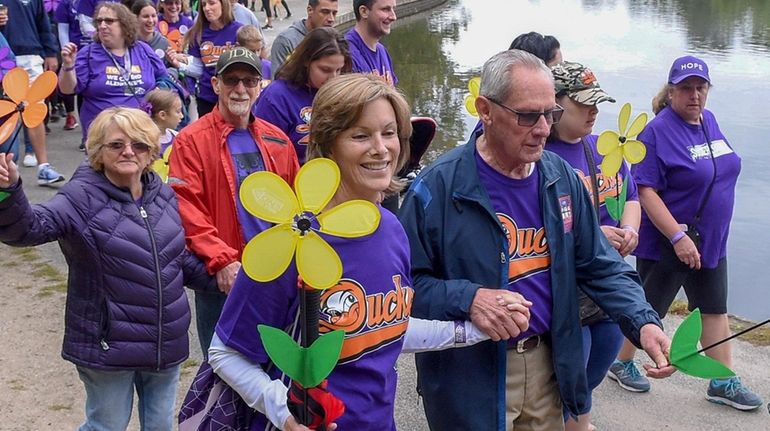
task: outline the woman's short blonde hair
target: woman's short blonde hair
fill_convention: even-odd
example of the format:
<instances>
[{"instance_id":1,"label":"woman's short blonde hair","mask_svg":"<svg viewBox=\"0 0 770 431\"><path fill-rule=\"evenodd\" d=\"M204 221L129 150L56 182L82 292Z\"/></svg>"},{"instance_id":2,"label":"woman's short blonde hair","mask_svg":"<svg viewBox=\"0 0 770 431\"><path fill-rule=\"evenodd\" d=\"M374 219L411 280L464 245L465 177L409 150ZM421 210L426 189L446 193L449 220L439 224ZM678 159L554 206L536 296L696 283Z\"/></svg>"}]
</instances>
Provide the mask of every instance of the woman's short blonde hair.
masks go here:
<instances>
[{"instance_id":1,"label":"woman's short blonde hair","mask_svg":"<svg viewBox=\"0 0 770 431\"><path fill-rule=\"evenodd\" d=\"M116 14L116 17L121 27L126 47L132 46L137 42L138 28L139 26L137 18L127 7L120 3L102 2L96 5L93 18L94 24L98 29L96 22L100 9L105 8L111 10ZM101 43L98 31L95 31L93 37L94 41Z\"/></svg>"},{"instance_id":2,"label":"woman's short blonde hair","mask_svg":"<svg viewBox=\"0 0 770 431\"><path fill-rule=\"evenodd\" d=\"M113 107L101 112L90 125L86 144L90 166L95 170L100 172L104 170L103 153L104 147L107 143L108 135L115 126L126 134L132 142L139 142L147 144L150 148L151 161L158 159L160 150L160 131L148 114L139 109L123 107ZM145 167L145 172L151 170L151 166Z\"/></svg>"},{"instance_id":3,"label":"woman's short blonde hair","mask_svg":"<svg viewBox=\"0 0 770 431\"><path fill-rule=\"evenodd\" d=\"M358 122L365 106L369 103L381 98L386 99L391 105L395 113L400 147L400 152L395 171L399 172L409 160L409 141L412 131L410 109L403 95L394 87L378 76L371 74L355 74L341 75L330 80L321 87L313 101L307 156L308 160L319 157L333 158L331 153L334 144L339 136ZM403 182L394 176L389 187L384 191L386 195L396 193L405 187Z\"/></svg>"}]
</instances>

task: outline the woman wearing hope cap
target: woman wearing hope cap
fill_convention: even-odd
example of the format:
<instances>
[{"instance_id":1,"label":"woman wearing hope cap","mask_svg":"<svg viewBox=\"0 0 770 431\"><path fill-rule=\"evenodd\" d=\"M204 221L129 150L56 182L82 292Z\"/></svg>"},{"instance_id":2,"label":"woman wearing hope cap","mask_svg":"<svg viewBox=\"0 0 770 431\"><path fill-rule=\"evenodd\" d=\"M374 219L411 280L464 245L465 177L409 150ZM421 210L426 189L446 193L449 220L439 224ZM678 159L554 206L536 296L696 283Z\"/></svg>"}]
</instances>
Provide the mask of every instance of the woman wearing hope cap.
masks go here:
<instances>
[{"instance_id":1,"label":"woman wearing hope cap","mask_svg":"<svg viewBox=\"0 0 770 431\"><path fill-rule=\"evenodd\" d=\"M648 147L645 160L631 168L638 185L640 201L645 210L641 222L639 246L636 251L638 271L642 279L647 299L661 317L665 315L680 287L684 287L690 311L698 307L702 313L703 329L700 344L708 346L730 336L727 312L727 241L735 200L735 188L742 162L722 133L712 112L704 109L711 85L708 66L702 59L685 55L675 60L671 67L667 83L652 102L656 116L638 137ZM744 386L738 377L724 380L711 380L706 398L714 403L726 404L741 410L753 410L763 404L761 398ZM626 378L633 374L633 348L626 344L612 368L610 377L616 379L625 388L649 390L649 383L637 378L632 381ZM724 343L704 353L732 368L731 344Z\"/></svg>"}]
</instances>

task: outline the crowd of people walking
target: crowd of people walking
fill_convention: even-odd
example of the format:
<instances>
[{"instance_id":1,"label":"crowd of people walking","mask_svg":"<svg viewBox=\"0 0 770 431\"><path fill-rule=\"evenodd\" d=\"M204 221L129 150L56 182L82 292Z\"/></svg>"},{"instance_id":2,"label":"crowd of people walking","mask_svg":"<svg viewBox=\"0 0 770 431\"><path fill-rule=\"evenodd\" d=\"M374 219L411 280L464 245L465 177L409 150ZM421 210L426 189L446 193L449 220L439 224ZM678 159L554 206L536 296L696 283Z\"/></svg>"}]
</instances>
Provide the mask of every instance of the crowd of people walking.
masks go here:
<instances>
[{"instance_id":1,"label":"crowd of people walking","mask_svg":"<svg viewBox=\"0 0 770 431\"><path fill-rule=\"evenodd\" d=\"M86 394L82 430L124 430L129 423L136 393L142 430L171 430L178 414L175 407L180 365L188 356L191 312L184 286L193 289L198 341L206 359L190 393L178 419L186 424L236 421L252 429L308 430L293 414L289 388L297 386L272 364L256 326L265 323L298 337L297 270L293 267L272 283L252 280L240 264L246 243L272 225L251 215L242 201L242 184L253 172L270 171L292 185L302 164L316 158L330 159L340 167L340 186L323 210L361 199L378 207L380 226L364 239L325 237L344 262L343 278L321 298L321 327L346 332L341 357L323 388L345 403L345 413L327 429L395 430L396 359L401 352L415 352L419 389L431 430L591 430L592 392L607 375L630 392L650 391L649 378L666 378L676 371L669 361L671 342L660 323L681 286L691 308L703 314L703 346L728 338L726 247L741 161L705 104L713 81L708 65L697 56L675 58L663 88L652 100L655 117L638 136L648 149L642 162L607 175L593 129L601 104L617 101L600 86L593 69L571 58L555 37L526 32L483 64L475 107L480 121L465 143L437 158L408 184L397 175L409 160L413 121L388 50L382 43L396 20L396 0L353 0L355 26L344 35L335 29L338 0L308 0L306 17L295 22L268 47L264 35L282 3L287 18L292 15L286 2L261 1L267 22L261 26L252 4L226 0L186 0L62 1L54 11L45 11L41 0L12 0L0 12L0 47L7 46L32 81L45 70L57 71L59 80L51 114L63 114L67 131L80 126L86 159L51 200L33 205L27 200L18 167L19 142L0 143L0 242L25 247L58 240L69 267L63 357L75 365ZM754 410L764 402L737 377L709 381L706 399L742 410ZM66 180L47 161L45 125L25 130L31 144L20 164L38 167L38 184L48 186ZM707 350L706 355L732 367L730 343ZM639 347L652 359L642 375L634 358ZM211 392L209 384L225 384L226 392ZM636 269L623 258L637 256ZM159 159L163 177L152 169ZM609 201L624 202L610 212Z\"/></svg>"}]
</instances>

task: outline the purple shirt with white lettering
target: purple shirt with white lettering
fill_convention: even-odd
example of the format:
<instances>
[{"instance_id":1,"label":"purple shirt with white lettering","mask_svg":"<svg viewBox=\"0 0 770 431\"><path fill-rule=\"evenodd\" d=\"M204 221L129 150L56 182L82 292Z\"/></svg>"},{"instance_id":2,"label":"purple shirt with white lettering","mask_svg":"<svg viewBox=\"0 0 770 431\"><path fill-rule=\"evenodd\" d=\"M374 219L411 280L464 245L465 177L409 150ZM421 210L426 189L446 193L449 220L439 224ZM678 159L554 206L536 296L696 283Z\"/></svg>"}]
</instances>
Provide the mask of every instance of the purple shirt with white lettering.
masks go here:
<instances>
[{"instance_id":1,"label":"purple shirt with white lettering","mask_svg":"<svg viewBox=\"0 0 770 431\"><path fill-rule=\"evenodd\" d=\"M271 224L255 217L247 212L240 199L240 186L247 176L255 172L265 171L265 165L260 151L255 140L247 129L234 129L227 137L227 144L232 158L233 168L236 177L235 180L237 189L235 193L238 219L242 232L245 241L250 240L252 236L270 227Z\"/></svg>"},{"instance_id":2,"label":"purple shirt with white lettering","mask_svg":"<svg viewBox=\"0 0 770 431\"><path fill-rule=\"evenodd\" d=\"M394 215L380 207L381 221L376 231L369 236L351 239L322 235L338 254L343 264L342 278L338 284L322 292L320 307L321 311L320 330L322 334L332 330L344 330L346 335L339 361L328 378L328 390L345 403L345 412L336 422L340 430L375 431L395 431L394 406L397 375L395 365L402 348L404 334L407 327L413 296L410 273L408 240L402 227ZM228 297L216 329L217 335L228 346L235 349L257 364L267 365L269 361L256 328L259 323L283 329L298 340L298 329L293 327L298 307L297 271L292 265L282 276L270 283L259 283L250 279L244 271L240 272ZM267 422L264 416L257 414L252 421L251 430L264 430ZM278 378L278 373L273 366L268 373L274 378Z\"/></svg>"},{"instance_id":3,"label":"purple shirt with white lettering","mask_svg":"<svg viewBox=\"0 0 770 431\"><path fill-rule=\"evenodd\" d=\"M169 31L176 29L183 35L193 26L193 20L189 17L183 14L179 14L179 20L173 23L166 19L164 17L162 14L158 14L158 22L165 21L168 25Z\"/></svg>"},{"instance_id":4,"label":"purple shirt with white lettering","mask_svg":"<svg viewBox=\"0 0 770 431\"><path fill-rule=\"evenodd\" d=\"M93 119L105 109L116 106L139 108L146 93L155 87L156 80L168 74L162 61L146 43L139 41L129 48L124 56L111 56L100 43L91 43L77 53L75 64L77 79L75 93L84 98L80 112L81 126L84 140ZM126 69L126 62L130 58L130 71Z\"/></svg>"},{"instance_id":5,"label":"purple shirt with white lettering","mask_svg":"<svg viewBox=\"0 0 770 431\"><path fill-rule=\"evenodd\" d=\"M639 186L647 186L655 189L674 218L681 224L692 223L714 175L714 161L716 165L716 180L697 227L701 240L702 266L708 268L715 268L719 260L726 256L728 235L735 201L735 189L741 166L741 159L733 150L722 133L713 114L707 110L703 111L704 123L709 136L714 157L713 162L702 126L686 123L670 107L666 107L650 122L639 136L639 140L646 144L647 154L643 161L633 166L631 172ZM641 258L655 260L659 258L660 246L666 244L668 240L654 226L645 212L643 212L638 246L634 254Z\"/></svg>"},{"instance_id":6,"label":"purple shirt with white lettering","mask_svg":"<svg viewBox=\"0 0 770 431\"><path fill-rule=\"evenodd\" d=\"M514 344L518 340L529 336L543 334L550 330L552 311L552 297L550 269L551 258L542 217L539 188L539 173L537 166L526 179L515 179L507 177L496 171L485 162L476 151L476 163L480 181L490 198L493 207L506 235L509 262L508 271L508 290L519 293L532 302L529 329L514 340L510 340L509 344Z\"/></svg>"},{"instance_id":7,"label":"purple shirt with white lettering","mask_svg":"<svg viewBox=\"0 0 770 431\"><path fill-rule=\"evenodd\" d=\"M370 73L385 77L386 81L395 86L398 82L397 76L394 71L391 58L387 50L379 41L374 52L369 48L355 29L355 27L346 33L345 37L349 44L353 72Z\"/></svg>"},{"instance_id":8,"label":"purple shirt with white lettering","mask_svg":"<svg viewBox=\"0 0 770 431\"><path fill-rule=\"evenodd\" d=\"M615 177L606 177L602 174L600 165L604 157L598 153L596 145L598 135L587 135L584 140L592 152L596 173L596 181L600 204L600 225L618 227L621 222L613 220L607 209L605 199L609 197L616 198L622 193L624 179L628 177L628 188L626 192L626 201L638 201L638 192L636 184L630 173L628 166L624 162ZM548 140L545 149L555 153L567 161L577 174L589 192L592 203L594 199L593 186L590 176L590 171L584 148L581 143L570 143L559 140Z\"/></svg>"},{"instance_id":9,"label":"purple shirt with white lettering","mask_svg":"<svg viewBox=\"0 0 770 431\"><path fill-rule=\"evenodd\" d=\"M308 86L297 87L281 78L270 83L261 94L253 110L254 115L265 120L281 129L290 139L294 145L300 164L304 164L306 150L309 138L309 126L312 110L312 104L317 90L312 90Z\"/></svg>"},{"instance_id":10,"label":"purple shirt with white lettering","mask_svg":"<svg viewBox=\"0 0 770 431\"><path fill-rule=\"evenodd\" d=\"M236 35L238 29L243 25L235 21L219 30L213 30L206 26L204 27L200 41L194 40L189 47L188 53L202 62L204 66L202 75L198 80L199 93L198 97L210 103L216 103L218 99L213 90L211 79L215 74L215 67L221 53L229 50L236 45L237 39Z\"/></svg>"}]
</instances>

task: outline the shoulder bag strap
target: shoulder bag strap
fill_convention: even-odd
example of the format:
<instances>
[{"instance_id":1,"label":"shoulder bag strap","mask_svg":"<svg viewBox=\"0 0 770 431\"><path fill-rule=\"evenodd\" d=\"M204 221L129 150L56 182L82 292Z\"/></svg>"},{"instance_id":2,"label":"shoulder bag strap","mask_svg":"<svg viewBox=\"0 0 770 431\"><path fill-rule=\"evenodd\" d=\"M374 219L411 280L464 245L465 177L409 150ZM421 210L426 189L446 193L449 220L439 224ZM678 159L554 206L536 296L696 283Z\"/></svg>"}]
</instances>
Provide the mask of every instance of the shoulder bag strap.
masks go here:
<instances>
[{"instance_id":1,"label":"shoulder bag strap","mask_svg":"<svg viewBox=\"0 0 770 431\"><path fill-rule=\"evenodd\" d=\"M713 177L701 202L693 220L692 225L693 227L697 227L697 225L701 217L703 211L713 189L716 180L717 172L717 167L710 138L702 116L701 115L700 121L701 127L703 131L710 154L713 166Z\"/></svg>"},{"instance_id":2,"label":"shoulder bag strap","mask_svg":"<svg viewBox=\"0 0 770 431\"><path fill-rule=\"evenodd\" d=\"M585 139L581 138L581 143L583 147L587 163L588 163L590 179L592 187L593 198L594 208L596 212L597 218L600 222L600 208L598 188L598 182L596 177L597 173L592 151L589 146Z\"/></svg>"}]
</instances>

